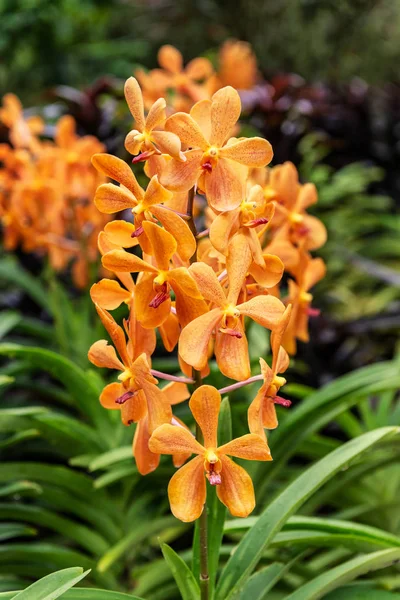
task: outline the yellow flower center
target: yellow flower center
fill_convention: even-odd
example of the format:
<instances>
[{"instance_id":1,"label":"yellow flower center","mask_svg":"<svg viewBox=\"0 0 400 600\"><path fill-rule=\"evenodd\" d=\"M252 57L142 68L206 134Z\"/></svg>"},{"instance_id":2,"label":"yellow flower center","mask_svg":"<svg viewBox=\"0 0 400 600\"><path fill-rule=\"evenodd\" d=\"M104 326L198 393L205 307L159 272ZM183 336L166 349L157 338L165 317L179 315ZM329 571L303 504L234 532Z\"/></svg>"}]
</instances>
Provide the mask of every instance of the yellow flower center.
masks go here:
<instances>
[{"instance_id":1,"label":"yellow flower center","mask_svg":"<svg viewBox=\"0 0 400 600\"><path fill-rule=\"evenodd\" d=\"M264 190L264 197L267 201L271 201L276 199L277 197L277 192L272 188L268 186L265 186L263 192Z\"/></svg>"},{"instance_id":2,"label":"yellow flower center","mask_svg":"<svg viewBox=\"0 0 400 600\"><path fill-rule=\"evenodd\" d=\"M210 147L207 152L207 153L210 158L217 159L219 154L219 149L216 147Z\"/></svg>"},{"instance_id":3,"label":"yellow flower center","mask_svg":"<svg viewBox=\"0 0 400 600\"><path fill-rule=\"evenodd\" d=\"M132 208L132 213L138 215L142 214L146 209L143 203L144 202L139 202L137 205Z\"/></svg>"},{"instance_id":4,"label":"yellow flower center","mask_svg":"<svg viewBox=\"0 0 400 600\"><path fill-rule=\"evenodd\" d=\"M219 460L217 455L214 451L213 449L207 449L205 453L205 460L210 464L216 464L218 461Z\"/></svg>"},{"instance_id":5,"label":"yellow flower center","mask_svg":"<svg viewBox=\"0 0 400 600\"><path fill-rule=\"evenodd\" d=\"M131 370L129 369L125 369L118 377L118 378L123 384L125 383L132 378L133 378L133 374Z\"/></svg>"},{"instance_id":6,"label":"yellow flower center","mask_svg":"<svg viewBox=\"0 0 400 600\"><path fill-rule=\"evenodd\" d=\"M273 381L272 380L272 385L275 385L278 389L284 385L286 384L286 379L283 377L282 377L275 375Z\"/></svg>"},{"instance_id":7,"label":"yellow flower center","mask_svg":"<svg viewBox=\"0 0 400 600\"><path fill-rule=\"evenodd\" d=\"M168 272L166 271L159 271L157 276L154 279L154 284L157 285L161 286L167 281L168 277Z\"/></svg>"},{"instance_id":8,"label":"yellow flower center","mask_svg":"<svg viewBox=\"0 0 400 600\"><path fill-rule=\"evenodd\" d=\"M290 221L294 224L300 224L303 222L304 216L298 213L292 212L294 213L290 213L289 217Z\"/></svg>"},{"instance_id":9,"label":"yellow flower center","mask_svg":"<svg viewBox=\"0 0 400 600\"><path fill-rule=\"evenodd\" d=\"M307 292L301 292L299 298L300 303L309 304L311 303L313 298L312 294L311 294Z\"/></svg>"},{"instance_id":10,"label":"yellow flower center","mask_svg":"<svg viewBox=\"0 0 400 600\"><path fill-rule=\"evenodd\" d=\"M230 304L226 306L223 311L224 313L224 317L227 318L231 317L236 318L238 318L240 316L240 312L235 305L231 304Z\"/></svg>"}]
</instances>

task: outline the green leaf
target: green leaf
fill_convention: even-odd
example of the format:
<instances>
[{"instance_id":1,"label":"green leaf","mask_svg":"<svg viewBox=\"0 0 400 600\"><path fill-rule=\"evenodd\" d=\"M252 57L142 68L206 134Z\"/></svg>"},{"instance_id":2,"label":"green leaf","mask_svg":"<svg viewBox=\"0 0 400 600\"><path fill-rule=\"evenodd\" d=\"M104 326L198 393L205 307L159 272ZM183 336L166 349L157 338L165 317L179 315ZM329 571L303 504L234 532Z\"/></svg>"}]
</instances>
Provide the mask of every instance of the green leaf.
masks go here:
<instances>
[{"instance_id":1,"label":"green leaf","mask_svg":"<svg viewBox=\"0 0 400 600\"><path fill-rule=\"evenodd\" d=\"M62 571L58 571L47 576L36 582L21 592L14 596L13 600L43 600L54 600L59 597L81 580L90 572L89 570L84 572L82 568L77 567L73 567Z\"/></svg>"},{"instance_id":2,"label":"green leaf","mask_svg":"<svg viewBox=\"0 0 400 600\"><path fill-rule=\"evenodd\" d=\"M0 339L4 338L21 320L23 318L17 312L11 311L2 311L0 325Z\"/></svg>"},{"instance_id":3,"label":"green leaf","mask_svg":"<svg viewBox=\"0 0 400 600\"><path fill-rule=\"evenodd\" d=\"M398 365L394 361L366 367L345 376L319 390L286 414L279 428L272 433L270 443L274 459L267 472L264 464L260 464L258 468L258 476L255 481L258 499L268 495L271 480L281 471L282 467L295 452L299 445L311 435L333 420L345 410L364 398L368 395L387 389L398 389L400 382Z\"/></svg>"},{"instance_id":4,"label":"green leaf","mask_svg":"<svg viewBox=\"0 0 400 600\"><path fill-rule=\"evenodd\" d=\"M22 521L45 527L63 535L67 538L76 542L83 548L87 550L91 555L97 555L106 551L109 545L104 538L90 528L74 521L66 518L41 507L10 503L4 503L0 505L0 519Z\"/></svg>"},{"instance_id":5,"label":"green leaf","mask_svg":"<svg viewBox=\"0 0 400 600\"><path fill-rule=\"evenodd\" d=\"M287 596L286 600L317 600L323 597L329 592L354 579L371 571L387 567L400 559L400 547L393 549L388 549L354 558L320 575L299 588L293 593Z\"/></svg>"},{"instance_id":6,"label":"green leaf","mask_svg":"<svg viewBox=\"0 0 400 600\"><path fill-rule=\"evenodd\" d=\"M0 523L0 540L1 542L12 539L17 537L34 536L37 534L37 530L33 528L17 523L7 522L9 523Z\"/></svg>"},{"instance_id":7,"label":"green leaf","mask_svg":"<svg viewBox=\"0 0 400 600\"><path fill-rule=\"evenodd\" d=\"M133 546L138 544L150 536L158 533L168 527L176 525L176 519L171 516L167 516L149 521L145 521L139 524L127 535L123 538L114 546L109 549L100 559L98 563L98 568L99 572L105 572L124 554Z\"/></svg>"},{"instance_id":8,"label":"green leaf","mask_svg":"<svg viewBox=\"0 0 400 600\"><path fill-rule=\"evenodd\" d=\"M113 466L117 463L126 460L132 461L132 445L112 449L98 456L93 460L89 463L89 469L91 472Z\"/></svg>"},{"instance_id":9,"label":"green leaf","mask_svg":"<svg viewBox=\"0 0 400 600\"><path fill-rule=\"evenodd\" d=\"M15 257L10 256L0 261L0 280L15 284L17 286L26 292L26 294L30 297L41 307L49 311L49 301L48 294L37 278L21 267Z\"/></svg>"},{"instance_id":10,"label":"green leaf","mask_svg":"<svg viewBox=\"0 0 400 600\"><path fill-rule=\"evenodd\" d=\"M112 424L106 412L99 402L99 389L97 389L85 372L71 361L63 356L52 351L34 347L23 346L15 344L0 344L0 355L23 358L28 361L32 367L38 368L50 374L64 385L71 395L75 400L76 406L83 414L89 416L93 423L100 427L104 434L98 442L107 448L107 440L113 440Z\"/></svg>"},{"instance_id":11,"label":"green leaf","mask_svg":"<svg viewBox=\"0 0 400 600\"><path fill-rule=\"evenodd\" d=\"M369 589L364 586L360 586L350 585L336 590L331 594L324 596L324 600L400 600L400 594L376 589Z\"/></svg>"},{"instance_id":12,"label":"green leaf","mask_svg":"<svg viewBox=\"0 0 400 600\"><path fill-rule=\"evenodd\" d=\"M295 516L290 518L284 526L282 531L271 541L274 546L287 544L302 543L310 546L315 545L339 545L343 544L348 545L365 545L387 547L400 546L400 537L377 528L349 521L326 518ZM245 519L232 519L226 523L224 531L229 532L252 528L260 517L249 517Z\"/></svg>"},{"instance_id":13,"label":"green leaf","mask_svg":"<svg viewBox=\"0 0 400 600\"><path fill-rule=\"evenodd\" d=\"M243 538L224 568L217 589L217 600L226 600L232 596L256 566L263 552L274 537L293 513L320 487L351 461L380 441L389 438L398 432L398 428L382 428L350 441L328 455L305 471L279 494L263 512L256 523Z\"/></svg>"},{"instance_id":14,"label":"green leaf","mask_svg":"<svg viewBox=\"0 0 400 600\"><path fill-rule=\"evenodd\" d=\"M160 546L165 559L170 568L182 597L182 600L195 600L200 597L200 589L196 581L192 572L187 565L171 547L164 543Z\"/></svg>"},{"instance_id":15,"label":"green leaf","mask_svg":"<svg viewBox=\"0 0 400 600\"><path fill-rule=\"evenodd\" d=\"M291 564L290 561L287 565L280 563L274 563L256 572L247 580L242 589L237 592L233 597L232 600L262 600L267 597L266 595L281 578L288 569Z\"/></svg>"}]
</instances>

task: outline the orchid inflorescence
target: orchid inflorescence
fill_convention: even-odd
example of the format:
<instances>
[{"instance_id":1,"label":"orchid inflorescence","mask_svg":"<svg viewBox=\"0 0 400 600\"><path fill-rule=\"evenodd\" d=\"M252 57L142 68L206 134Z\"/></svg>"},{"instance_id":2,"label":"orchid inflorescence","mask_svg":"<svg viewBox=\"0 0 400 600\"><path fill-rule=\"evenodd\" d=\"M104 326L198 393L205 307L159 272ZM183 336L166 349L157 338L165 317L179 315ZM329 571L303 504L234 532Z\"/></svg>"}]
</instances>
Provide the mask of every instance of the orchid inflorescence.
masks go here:
<instances>
[{"instance_id":1,"label":"orchid inflorescence","mask_svg":"<svg viewBox=\"0 0 400 600\"><path fill-rule=\"evenodd\" d=\"M63 271L72 263L72 277L75 285L80 288L86 287L91 279L90 270L98 262L97 237L109 218L95 209L92 199L98 185L106 180L91 164L91 155L104 150L103 144L93 136L78 137L74 119L68 115L61 117L55 127L54 140L39 138L44 132L44 121L39 117L24 117L21 103L14 94L6 94L0 109L0 125L7 127L9 143L0 144L0 221L3 232L3 242L6 250L14 250L20 246L24 252L47 256L52 269L58 272Z\"/></svg>"},{"instance_id":2,"label":"orchid inflorescence","mask_svg":"<svg viewBox=\"0 0 400 600\"><path fill-rule=\"evenodd\" d=\"M132 447L139 472L144 475L156 469L162 454L171 454L178 470L172 478L168 489L171 511L181 521L193 521L201 516L206 498L206 480L216 488L217 495L234 516L246 517L255 506L253 484L246 471L228 456L254 460L272 460L264 430L277 428L276 404L290 406L290 402L279 396L290 355L296 352L296 340L308 340L308 318L315 314L309 289L325 275L324 263L309 253L324 244L327 235L322 223L305 211L318 199L313 184L300 185L295 167L290 163L267 169L273 155L270 143L259 137L238 137L241 102L238 92L231 86L221 87L211 95L192 81L194 72L210 72L203 58L183 70L181 56L169 46L159 53L165 70L145 75L145 100L139 82L131 76L125 84L125 96L135 124L126 137L126 148L133 156L133 164L144 163L144 171L149 180L146 188L140 186L130 167L123 160L102 152L91 159L99 173L117 183L100 184L93 201L99 210L108 215L122 211L129 219L109 221L97 239L103 266L114 275L93 285L90 294L113 345L102 339L91 346L88 357L95 366L119 370L118 381L106 385L99 400L106 409L120 410L123 424L137 423ZM256 381L263 382L248 411L249 433L220 446L216 435L222 394ZM251 376L246 328L250 320L271 331L272 365L260 357L261 375ZM156 346L156 328L168 353L177 348L182 376L172 376L152 369L151 358ZM188 112L167 105L165 97L150 99L149 89L178 87L187 101L177 103ZM173 406L187 400L197 426L197 440L186 425L173 415ZM218 391L214 386L204 385L213 356L221 373L235 382ZM129 315L121 327L109 313L125 303ZM288 292L286 298L280 286L284 272ZM168 386L158 388L158 379L170 379ZM195 389L191 396L187 387L193 383Z\"/></svg>"}]
</instances>

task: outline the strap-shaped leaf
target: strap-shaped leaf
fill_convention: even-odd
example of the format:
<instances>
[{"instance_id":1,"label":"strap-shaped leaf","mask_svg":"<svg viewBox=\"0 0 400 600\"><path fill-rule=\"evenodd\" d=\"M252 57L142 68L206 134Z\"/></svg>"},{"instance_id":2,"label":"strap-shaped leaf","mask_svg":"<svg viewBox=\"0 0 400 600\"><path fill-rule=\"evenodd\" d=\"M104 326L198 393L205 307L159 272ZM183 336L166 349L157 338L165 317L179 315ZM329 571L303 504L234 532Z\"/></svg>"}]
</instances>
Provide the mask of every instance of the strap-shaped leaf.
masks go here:
<instances>
[{"instance_id":1,"label":"strap-shaped leaf","mask_svg":"<svg viewBox=\"0 0 400 600\"><path fill-rule=\"evenodd\" d=\"M243 580L249 576L258 562L263 552L291 515L320 487L346 465L377 443L397 433L399 428L388 427L379 429L352 440L328 455L308 469L280 493L264 511L254 526L247 532L224 568L217 589L217 600L226 600L232 597L234 592L243 584Z\"/></svg>"},{"instance_id":2,"label":"strap-shaped leaf","mask_svg":"<svg viewBox=\"0 0 400 600\"><path fill-rule=\"evenodd\" d=\"M62 595L87 575L90 571L83 572L83 569L79 567L73 567L50 574L36 582L24 590L16 594L13 598L13 600L54 600Z\"/></svg>"},{"instance_id":3,"label":"strap-shaped leaf","mask_svg":"<svg viewBox=\"0 0 400 600\"><path fill-rule=\"evenodd\" d=\"M94 385L93 381L84 370L80 368L70 360L55 352L41 348L11 344L0 344L0 355L22 358L26 360L29 364L50 374L64 385L75 401L76 407L91 419L92 423L99 427L104 434L101 438L103 445L107 444L103 440L113 439L112 426L108 413L101 406L99 402L99 394L101 390Z\"/></svg>"},{"instance_id":4,"label":"strap-shaped leaf","mask_svg":"<svg viewBox=\"0 0 400 600\"><path fill-rule=\"evenodd\" d=\"M357 557L346 562L320 575L299 588L285 599L288 600L318 600L323 597L329 592L339 587L344 583L351 581L368 572L389 566L394 562L400 560L400 548L393 548L380 551Z\"/></svg>"},{"instance_id":5,"label":"strap-shaped leaf","mask_svg":"<svg viewBox=\"0 0 400 600\"><path fill-rule=\"evenodd\" d=\"M171 547L164 543L161 546L162 552L165 559L171 570L183 600L195 600L200 598L200 589L191 570L185 562Z\"/></svg>"}]
</instances>

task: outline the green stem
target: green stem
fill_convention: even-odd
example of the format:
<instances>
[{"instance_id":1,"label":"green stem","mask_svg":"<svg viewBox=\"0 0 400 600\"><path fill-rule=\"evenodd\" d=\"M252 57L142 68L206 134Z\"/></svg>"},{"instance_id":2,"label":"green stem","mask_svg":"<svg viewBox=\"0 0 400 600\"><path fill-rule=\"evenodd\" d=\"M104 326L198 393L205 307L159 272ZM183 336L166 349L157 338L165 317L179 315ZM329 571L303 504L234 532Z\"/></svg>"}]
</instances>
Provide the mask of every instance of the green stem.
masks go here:
<instances>
[{"instance_id":1,"label":"green stem","mask_svg":"<svg viewBox=\"0 0 400 600\"><path fill-rule=\"evenodd\" d=\"M209 582L208 559L207 526L207 509L205 504L201 515L199 519L200 571L200 576L199 580L200 586L201 600L209 600ZM195 187L188 191L187 210L188 224L195 238L197 235L197 231L193 216L193 206L195 194ZM199 388L202 384L201 372L193 369L193 377L195 381L194 385L195 389ZM200 427L196 423L196 438L202 445L204 441ZM197 257L197 249L190 261L191 263L195 261Z\"/></svg>"},{"instance_id":2,"label":"green stem","mask_svg":"<svg viewBox=\"0 0 400 600\"><path fill-rule=\"evenodd\" d=\"M206 503L205 503L202 514L199 518L199 533L200 555L200 584L201 600L209 600L209 581L208 560L207 523L207 512ZM201 372L193 369L193 374L195 381L194 387L196 389L202 385ZM200 427L196 423L196 438L202 445L204 442Z\"/></svg>"}]
</instances>

